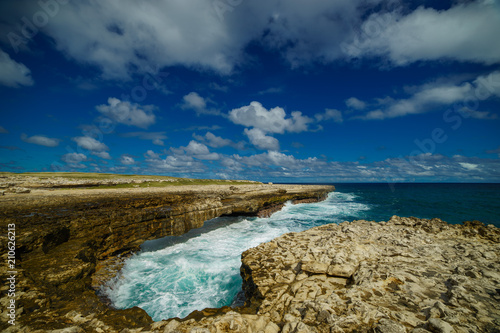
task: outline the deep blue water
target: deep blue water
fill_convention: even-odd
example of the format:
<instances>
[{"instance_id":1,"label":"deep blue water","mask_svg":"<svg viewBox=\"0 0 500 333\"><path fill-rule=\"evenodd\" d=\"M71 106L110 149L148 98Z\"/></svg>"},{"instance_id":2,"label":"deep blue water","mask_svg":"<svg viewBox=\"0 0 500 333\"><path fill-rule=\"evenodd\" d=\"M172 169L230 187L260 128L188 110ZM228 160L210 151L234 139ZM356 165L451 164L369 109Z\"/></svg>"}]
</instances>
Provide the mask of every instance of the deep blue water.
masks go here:
<instances>
[{"instance_id":1,"label":"deep blue water","mask_svg":"<svg viewBox=\"0 0 500 333\"><path fill-rule=\"evenodd\" d=\"M336 191L342 193L349 193L356 196L356 202L369 205L370 209L362 212L352 217L378 221L385 221L393 215L406 216L413 216L421 218L432 218L436 217L454 224L469 220L478 220L486 224L493 224L500 228L500 184L421 183L388 184L383 183L379 184L336 184Z\"/></svg>"},{"instance_id":2,"label":"deep blue water","mask_svg":"<svg viewBox=\"0 0 500 333\"><path fill-rule=\"evenodd\" d=\"M156 320L187 316L190 312L210 307L219 307L232 304L241 287L241 278L239 274L241 252L288 232L297 232L328 223L337 223L359 219L386 221L393 215L427 218L438 217L450 223L458 223L468 220L477 220L500 227L500 184L393 184L334 184L337 188L325 201L318 203L293 205L289 204L269 218L223 217L206 222L204 227L193 230L182 236L165 238L144 243L141 251L127 260L120 276L106 286L103 290L117 308L142 307Z\"/></svg>"}]
</instances>

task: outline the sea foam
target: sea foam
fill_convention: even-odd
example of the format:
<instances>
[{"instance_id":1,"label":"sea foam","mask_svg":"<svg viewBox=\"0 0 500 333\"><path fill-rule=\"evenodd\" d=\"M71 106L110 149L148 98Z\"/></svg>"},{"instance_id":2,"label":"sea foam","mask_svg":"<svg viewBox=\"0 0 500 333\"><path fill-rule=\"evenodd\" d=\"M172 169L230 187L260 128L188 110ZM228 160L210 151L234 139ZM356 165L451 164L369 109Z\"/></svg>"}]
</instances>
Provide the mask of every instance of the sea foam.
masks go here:
<instances>
[{"instance_id":1,"label":"sea foam","mask_svg":"<svg viewBox=\"0 0 500 333\"><path fill-rule=\"evenodd\" d=\"M282 210L274 214L269 218L246 218L222 217L206 222L205 226L178 237L169 237L144 244L143 250L127 260L119 276L102 288L116 308L142 307L155 321L175 317L184 317L193 311L230 305L241 290L240 261L242 252L261 243L269 241L285 233L302 231L312 227L328 223L338 223L348 219L358 218L362 212L370 209L369 205L355 202L356 195L345 193L331 193L325 201L317 203L292 205L288 202Z\"/></svg>"}]
</instances>

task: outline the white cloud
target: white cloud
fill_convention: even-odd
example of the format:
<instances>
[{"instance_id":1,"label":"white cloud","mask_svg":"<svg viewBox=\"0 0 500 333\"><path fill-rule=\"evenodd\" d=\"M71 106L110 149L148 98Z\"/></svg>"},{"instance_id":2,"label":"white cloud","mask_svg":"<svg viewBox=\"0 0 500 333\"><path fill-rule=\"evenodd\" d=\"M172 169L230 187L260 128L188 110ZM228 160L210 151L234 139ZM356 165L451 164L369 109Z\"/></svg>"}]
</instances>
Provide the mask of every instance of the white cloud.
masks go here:
<instances>
[{"instance_id":1,"label":"white cloud","mask_svg":"<svg viewBox=\"0 0 500 333\"><path fill-rule=\"evenodd\" d=\"M206 168L202 162L194 159L192 156L188 156L184 154L180 154L168 156L164 159L161 159L159 155L149 150L145 155L147 164L149 168L147 170L151 173L168 173L172 172L177 173L198 173L202 172L206 170Z\"/></svg>"},{"instance_id":2,"label":"white cloud","mask_svg":"<svg viewBox=\"0 0 500 333\"><path fill-rule=\"evenodd\" d=\"M205 145L192 140L185 149L185 151L189 154L194 155L205 154L209 154L209 150L207 146Z\"/></svg>"},{"instance_id":3,"label":"white cloud","mask_svg":"<svg viewBox=\"0 0 500 333\"><path fill-rule=\"evenodd\" d=\"M332 61L343 55L337 45L349 34L349 28L359 22L362 12L357 10L365 1L360 0L318 1L305 6L302 0L291 0L284 2L277 0L266 0L244 1L233 9L233 3L229 5L232 10L222 14L217 9L213 0L156 1L146 0L140 2L111 0L107 1L69 2L60 8L60 14L50 18L50 23L41 30L53 39L58 49L81 63L94 65L100 69L106 79L128 79L134 71L145 72L150 71L149 64L154 64L159 67L182 65L197 69L210 69L222 74L230 74L244 59L244 50L248 43L264 35L263 45L270 49L278 49L293 67L317 59L324 61ZM36 2L25 0L17 0L15 6L23 9L15 18L31 14L37 10ZM17 20L8 17L12 27L16 27Z\"/></svg>"},{"instance_id":4,"label":"white cloud","mask_svg":"<svg viewBox=\"0 0 500 333\"><path fill-rule=\"evenodd\" d=\"M471 82L465 82L458 84L451 82L436 82L422 85L411 89L413 93L410 97L403 99L395 99L391 97L379 98L373 105L377 107L363 115L352 117L355 118L369 120L379 120L400 117L412 114L418 114L428 112L439 107L468 102L473 105L478 105L481 100L487 99L493 96L500 96L500 72L496 71L484 76L479 76ZM460 111L464 117L472 117L478 119L496 119L498 116L487 111L479 111L464 107Z\"/></svg>"},{"instance_id":5,"label":"white cloud","mask_svg":"<svg viewBox=\"0 0 500 333\"><path fill-rule=\"evenodd\" d=\"M135 160L131 157L127 155L122 155L120 158L120 163L124 165L131 165L135 164Z\"/></svg>"},{"instance_id":6,"label":"white cloud","mask_svg":"<svg viewBox=\"0 0 500 333\"><path fill-rule=\"evenodd\" d=\"M350 108L352 108L358 110L362 110L366 107L366 103L354 97L351 97L345 101L345 104Z\"/></svg>"},{"instance_id":7,"label":"white cloud","mask_svg":"<svg viewBox=\"0 0 500 333\"><path fill-rule=\"evenodd\" d=\"M497 1L459 2L447 11L421 7L408 14L403 10L394 8L400 1L362 0L315 1L305 6L303 0L262 0L244 1L236 5L228 3L230 9L222 15L211 0L158 1L144 0L139 4L131 0L102 1L70 2L60 8L60 14L50 18L50 23L41 30L53 39L57 49L81 63L94 65L100 69L105 79L130 79L133 73L157 72L162 68L179 65L198 70L210 70L226 75L250 58L245 58L245 49L251 41L257 41L265 48L279 53L293 67L316 63L331 63L346 57L386 56L396 65L403 65L420 60L452 59L490 64L498 62L500 51L496 34L500 29ZM18 31L18 18L39 10L35 1L17 0L7 9L17 14L5 18L6 24L0 28L0 37L5 43L8 31ZM341 49L342 42L348 46Z\"/></svg>"},{"instance_id":8,"label":"white cloud","mask_svg":"<svg viewBox=\"0 0 500 333\"><path fill-rule=\"evenodd\" d=\"M156 108L155 106L151 105L142 106L138 104L120 100L120 99L110 97L108 100L108 104L98 105L96 108L100 113L119 123L130 126L134 126L145 129L156 122L156 118L153 112Z\"/></svg>"},{"instance_id":9,"label":"white cloud","mask_svg":"<svg viewBox=\"0 0 500 333\"><path fill-rule=\"evenodd\" d=\"M21 136L21 140L28 143L40 145L48 147L54 147L58 146L60 141L59 139L49 138L45 136L41 135L37 135L30 137L23 133Z\"/></svg>"},{"instance_id":10,"label":"white cloud","mask_svg":"<svg viewBox=\"0 0 500 333\"><path fill-rule=\"evenodd\" d=\"M111 159L111 157L109 153L107 152L91 152L91 154L99 157L103 159L109 159L107 160Z\"/></svg>"},{"instance_id":11,"label":"white cloud","mask_svg":"<svg viewBox=\"0 0 500 333\"><path fill-rule=\"evenodd\" d=\"M264 150L271 150L276 151L280 149L279 141L275 138L270 136L266 136L264 132L256 127L252 129L245 129L243 134L247 135L250 141L256 148Z\"/></svg>"},{"instance_id":12,"label":"white cloud","mask_svg":"<svg viewBox=\"0 0 500 333\"><path fill-rule=\"evenodd\" d=\"M284 109L280 107L276 107L269 110L263 107L261 103L255 101L250 103L250 105L231 110L229 113L229 118L233 123L249 127L254 127L264 132L273 133L278 133L283 134L285 131L298 133L299 132L308 131L308 125L314 121L310 118L302 115L300 111L291 112L292 118L286 118L286 113Z\"/></svg>"},{"instance_id":13,"label":"white cloud","mask_svg":"<svg viewBox=\"0 0 500 333\"><path fill-rule=\"evenodd\" d=\"M334 122L341 123L343 122L343 116L341 111L334 109L326 109L324 113L318 114L315 115L315 117L318 122L332 119Z\"/></svg>"},{"instance_id":14,"label":"white cloud","mask_svg":"<svg viewBox=\"0 0 500 333\"><path fill-rule=\"evenodd\" d=\"M18 88L21 86L32 86L34 82L31 76L31 71L23 64L17 62L10 58L10 56L2 50L0 48L0 84L2 84L9 87Z\"/></svg>"},{"instance_id":15,"label":"white cloud","mask_svg":"<svg viewBox=\"0 0 500 333\"><path fill-rule=\"evenodd\" d=\"M500 165L500 159L488 159L459 156L448 157L443 155L426 153L408 156L401 156L380 161L368 162L338 162L312 157L302 159L277 151L268 151L260 154L241 156L237 154L231 155L221 155L219 160L202 161L196 158L192 153L208 153L204 147L192 144L187 153L185 148L175 151L165 159L161 159L159 155L151 151L144 154L148 168L144 170L149 173L177 173L182 175L187 173L200 173L205 178L221 173L232 179L252 179L266 181L292 181L296 179L323 182L357 181L374 182L381 182L385 181L389 184L394 182L415 181L477 181L481 180L500 181L500 176L498 172ZM497 154L498 150L489 152Z\"/></svg>"},{"instance_id":16,"label":"white cloud","mask_svg":"<svg viewBox=\"0 0 500 333\"><path fill-rule=\"evenodd\" d=\"M218 110L214 109L207 109L207 100L199 95L199 94L195 92L191 92L183 97L183 103L181 104L181 108L186 109L191 109L195 111L198 115L202 114L219 115L222 113Z\"/></svg>"},{"instance_id":17,"label":"white cloud","mask_svg":"<svg viewBox=\"0 0 500 333\"><path fill-rule=\"evenodd\" d=\"M61 157L61 160L68 164L69 167L82 169L80 168L86 168L85 164L80 163L87 160L87 156L81 153L67 153Z\"/></svg>"},{"instance_id":18,"label":"white cloud","mask_svg":"<svg viewBox=\"0 0 500 333\"><path fill-rule=\"evenodd\" d=\"M81 136L83 137L74 137L72 140L76 142L78 146L84 149L92 151L100 152L109 150L109 148L103 143L91 137L85 136Z\"/></svg>"},{"instance_id":19,"label":"white cloud","mask_svg":"<svg viewBox=\"0 0 500 333\"><path fill-rule=\"evenodd\" d=\"M88 150L91 154L99 157L105 159L111 159L110 153L106 152L110 149L105 144L91 137L85 136L81 136L83 137L75 137L71 139L76 142L79 147Z\"/></svg>"},{"instance_id":20,"label":"white cloud","mask_svg":"<svg viewBox=\"0 0 500 333\"><path fill-rule=\"evenodd\" d=\"M205 136L201 136L193 134L193 137L197 140L208 145L209 146L213 148L220 148L228 146L230 146L236 149L244 149L244 142L242 142L236 143L229 139L225 139L221 137L217 136L210 132L206 132Z\"/></svg>"},{"instance_id":21,"label":"white cloud","mask_svg":"<svg viewBox=\"0 0 500 333\"><path fill-rule=\"evenodd\" d=\"M478 168L478 165L477 164L467 163L459 163L461 166L467 170L474 170Z\"/></svg>"},{"instance_id":22,"label":"white cloud","mask_svg":"<svg viewBox=\"0 0 500 333\"><path fill-rule=\"evenodd\" d=\"M177 157L185 155L191 157L202 160L216 160L220 159L220 155L217 153L210 153L210 152L207 146L203 144L193 140L191 140L187 147L182 146L178 148L171 148L174 157Z\"/></svg>"},{"instance_id":23,"label":"white cloud","mask_svg":"<svg viewBox=\"0 0 500 333\"><path fill-rule=\"evenodd\" d=\"M125 137L137 137L142 140L151 140L153 144L160 146L164 146L164 142L163 140L167 139L167 137L164 132L128 132L130 133L126 133L120 134L120 136Z\"/></svg>"},{"instance_id":24,"label":"white cloud","mask_svg":"<svg viewBox=\"0 0 500 333\"><path fill-rule=\"evenodd\" d=\"M155 160L160 158L160 155L151 150L148 150L144 155L146 159L150 159Z\"/></svg>"},{"instance_id":25,"label":"white cloud","mask_svg":"<svg viewBox=\"0 0 500 333\"><path fill-rule=\"evenodd\" d=\"M184 96L183 98L184 104L183 103L183 108L202 109L206 109L206 103L204 99L198 93L194 92L190 92L189 94Z\"/></svg>"},{"instance_id":26,"label":"white cloud","mask_svg":"<svg viewBox=\"0 0 500 333\"><path fill-rule=\"evenodd\" d=\"M362 56L381 56L389 58L394 65L401 66L422 60L431 60L448 59L462 61L468 61L486 64L493 64L500 61L500 43L498 43L498 31L500 31L500 18L498 4L494 1L474 1L476 2L459 3L447 10L437 10L429 8L420 7L405 17L400 10L382 14L376 13L371 15L364 23L359 34L345 49L353 57Z\"/></svg>"},{"instance_id":27,"label":"white cloud","mask_svg":"<svg viewBox=\"0 0 500 333\"><path fill-rule=\"evenodd\" d=\"M260 168L279 167L280 170L284 171L292 170L296 171L300 170L313 173L313 172L318 171L322 168L327 166L327 162L318 159L314 157L305 159L298 159L291 155L287 155L283 153L275 151L269 151L264 153L250 156L241 157L238 155L233 155L233 158L237 161L248 166Z\"/></svg>"}]
</instances>

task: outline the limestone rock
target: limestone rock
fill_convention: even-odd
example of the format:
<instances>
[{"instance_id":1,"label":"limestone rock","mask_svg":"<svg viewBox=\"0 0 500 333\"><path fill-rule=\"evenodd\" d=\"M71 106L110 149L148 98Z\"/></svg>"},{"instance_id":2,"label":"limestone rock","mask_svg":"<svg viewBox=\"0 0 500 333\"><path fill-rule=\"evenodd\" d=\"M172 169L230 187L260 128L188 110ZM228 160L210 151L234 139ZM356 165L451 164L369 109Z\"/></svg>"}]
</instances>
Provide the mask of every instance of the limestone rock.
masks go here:
<instances>
[{"instance_id":1,"label":"limestone rock","mask_svg":"<svg viewBox=\"0 0 500 333\"><path fill-rule=\"evenodd\" d=\"M55 329L77 327L89 332L120 332L125 329L130 333L138 331L147 332L152 321L144 310L137 307L121 310L108 308L109 300L99 293L99 287L106 281L114 277L122 265L123 259L138 249L144 241L172 235L182 235L191 229L201 227L205 221L224 215L257 215L264 211L269 215L286 202L305 200L322 201L334 187L328 186L284 185L262 186L258 184L238 184L237 188L230 189L231 184L223 185L201 185L157 187L143 188L145 182L164 180L127 177L112 180L80 179L72 180L48 177L12 176L0 178L0 187L10 192L29 192L22 195L8 195L0 197L0 220L6 224L16 224L16 254L22 259L16 260L17 279L16 292L20 299L17 310L22 311L15 329L21 332L51 331ZM295 280L295 274L292 270L281 273L279 280L286 284ZM130 184L130 188L116 189L89 189L85 187ZM273 331L275 327L268 318L260 330ZM7 233L0 235L0 247L7 248ZM0 276L5 282L7 269L0 269ZM3 320L0 324L0 331L7 329L7 323ZM7 251L1 255L3 262L7 262ZM51 192L46 189L72 187ZM241 319L234 317L232 327ZM8 299L3 295L0 303ZM163 329L161 325L152 330Z\"/></svg>"},{"instance_id":2,"label":"limestone rock","mask_svg":"<svg viewBox=\"0 0 500 333\"><path fill-rule=\"evenodd\" d=\"M257 315L267 316L275 323L283 327L282 332L411 332L451 332L490 331L500 323L500 297L497 292L499 277L496 272L500 271L500 229L474 222L464 226L448 224L438 219L428 220L393 216L390 221L383 223L364 221L347 222L320 226L303 232L287 234L248 250L242 254L242 274L247 308L256 309ZM293 272L288 280L281 277L289 272Z\"/></svg>"},{"instance_id":3,"label":"limestone rock","mask_svg":"<svg viewBox=\"0 0 500 333\"><path fill-rule=\"evenodd\" d=\"M428 327L431 332L438 333L451 333L455 332L455 331L451 325L445 321L435 318L431 318L428 322Z\"/></svg>"},{"instance_id":4,"label":"limestone rock","mask_svg":"<svg viewBox=\"0 0 500 333\"><path fill-rule=\"evenodd\" d=\"M406 330L404 326L394 321L387 319L381 319L375 328L375 332L378 333L406 333Z\"/></svg>"}]
</instances>

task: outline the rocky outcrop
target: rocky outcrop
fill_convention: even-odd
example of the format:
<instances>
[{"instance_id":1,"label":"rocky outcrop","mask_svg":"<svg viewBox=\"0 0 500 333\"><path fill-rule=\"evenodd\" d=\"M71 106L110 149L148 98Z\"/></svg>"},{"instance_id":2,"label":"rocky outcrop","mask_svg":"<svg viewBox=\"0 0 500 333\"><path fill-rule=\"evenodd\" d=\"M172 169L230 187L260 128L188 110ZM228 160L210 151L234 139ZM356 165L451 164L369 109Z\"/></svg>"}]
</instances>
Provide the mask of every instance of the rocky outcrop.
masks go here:
<instances>
[{"instance_id":1,"label":"rocky outcrop","mask_svg":"<svg viewBox=\"0 0 500 333\"><path fill-rule=\"evenodd\" d=\"M23 326L27 332L52 329L66 329L73 326L92 332L115 332L123 329L148 328L152 323L151 318L141 309L114 310L103 303L92 288L111 276L120 266L119 258L138 250L143 241L171 235L180 235L192 229L202 226L205 221L223 215L257 215L261 212L290 200L323 200L334 187L322 186L243 185L223 185L180 186L141 188L105 189L38 190L20 195L10 193L0 197L0 218L4 228L9 224L15 224L16 236L16 288L18 320L16 330ZM1 265L0 270L1 279L6 282L7 274L6 265ZM7 249L7 236L0 236L0 248ZM9 299L3 293L0 303L4 312ZM0 331L8 327L6 321L1 321ZM7 263L6 250L1 259Z\"/></svg>"},{"instance_id":2,"label":"rocky outcrop","mask_svg":"<svg viewBox=\"0 0 500 333\"><path fill-rule=\"evenodd\" d=\"M492 226L486 227L480 223L468 223L464 226L448 224L438 219L427 220L393 217L390 221L378 223L363 221L321 226L304 232L287 234L243 253L241 268L248 305L259 315L268 317L282 328L282 332L367 332L373 329L377 332L497 332L500 324L500 230Z\"/></svg>"},{"instance_id":3,"label":"rocky outcrop","mask_svg":"<svg viewBox=\"0 0 500 333\"><path fill-rule=\"evenodd\" d=\"M491 225L487 227L477 222L468 222L464 225L450 225L438 219L429 220L394 217L388 222L355 221L321 226L303 232L287 234L243 252L241 273L244 280L243 287L247 297L247 305L236 312L228 310L210 317L190 318L182 322L175 320L157 322L155 327L164 332L281 332L285 333L312 332L375 332L379 333L472 332L500 332L500 230Z\"/></svg>"}]
</instances>

